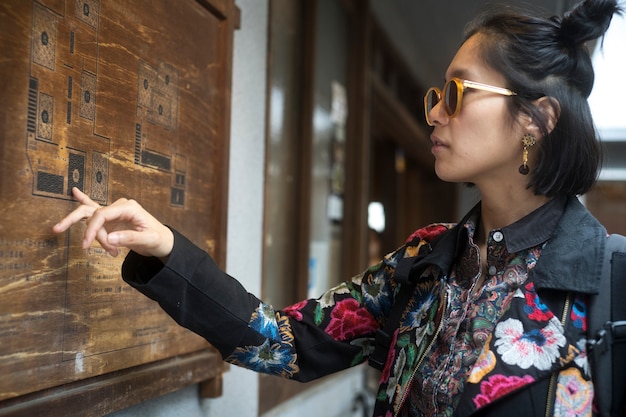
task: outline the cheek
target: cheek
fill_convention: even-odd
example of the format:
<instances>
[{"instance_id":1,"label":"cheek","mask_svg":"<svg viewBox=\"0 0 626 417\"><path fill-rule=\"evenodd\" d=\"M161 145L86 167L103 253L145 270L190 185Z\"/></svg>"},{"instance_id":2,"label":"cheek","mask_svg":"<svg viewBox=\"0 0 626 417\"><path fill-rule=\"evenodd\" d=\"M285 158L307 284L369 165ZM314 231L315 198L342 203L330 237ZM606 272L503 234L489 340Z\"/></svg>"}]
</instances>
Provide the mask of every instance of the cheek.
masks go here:
<instances>
[{"instance_id":1,"label":"cheek","mask_svg":"<svg viewBox=\"0 0 626 417\"><path fill-rule=\"evenodd\" d=\"M457 117L463 120L463 124L467 127L475 127L481 129L504 131L505 130L511 130L513 124L507 103L508 98L493 94L493 95L477 93L476 95L465 97L463 103L461 111Z\"/></svg>"},{"instance_id":2,"label":"cheek","mask_svg":"<svg viewBox=\"0 0 626 417\"><path fill-rule=\"evenodd\" d=\"M516 149L521 142L521 135L517 134L511 125L508 114L504 105L495 106L479 105L480 103L474 103L476 105L459 119L459 137L464 143L465 152L474 153L471 148L478 148L481 152L495 156L503 157L502 152L507 154Z\"/></svg>"}]
</instances>

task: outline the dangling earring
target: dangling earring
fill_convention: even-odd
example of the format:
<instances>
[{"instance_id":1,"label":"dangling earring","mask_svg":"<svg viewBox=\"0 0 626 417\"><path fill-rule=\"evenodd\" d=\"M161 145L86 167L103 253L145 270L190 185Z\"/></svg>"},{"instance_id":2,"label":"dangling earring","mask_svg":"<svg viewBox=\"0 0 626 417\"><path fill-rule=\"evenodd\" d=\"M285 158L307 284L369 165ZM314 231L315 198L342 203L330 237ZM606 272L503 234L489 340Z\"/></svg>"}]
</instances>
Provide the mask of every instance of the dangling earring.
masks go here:
<instances>
[{"instance_id":1,"label":"dangling earring","mask_svg":"<svg viewBox=\"0 0 626 417\"><path fill-rule=\"evenodd\" d=\"M529 154L528 148L532 146L536 143L536 139L534 135L528 133L523 136L522 140L523 148L523 162L519 169L520 174L525 175L529 174L529 168L527 164L528 160L528 152Z\"/></svg>"}]
</instances>

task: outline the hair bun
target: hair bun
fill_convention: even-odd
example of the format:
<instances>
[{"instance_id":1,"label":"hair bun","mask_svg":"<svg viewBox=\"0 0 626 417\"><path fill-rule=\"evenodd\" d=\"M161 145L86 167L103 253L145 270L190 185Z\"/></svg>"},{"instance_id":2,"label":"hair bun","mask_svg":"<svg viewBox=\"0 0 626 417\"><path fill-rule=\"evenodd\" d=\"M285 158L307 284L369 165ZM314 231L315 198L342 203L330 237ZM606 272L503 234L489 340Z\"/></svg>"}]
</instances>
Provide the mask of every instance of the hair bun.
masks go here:
<instances>
[{"instance_id":1,"label":"hair bun","mask_svg":"<svg viewBox=\"0 0 626 417\"><path fill-rule=\"evenodd\" d=\"M557 35L560 43L568 48L582 46L585 42L597 39L603 36L607 30L614 14L621 14L621 9L616 0L585 0L580 3L560 20L560 28Z\"/></svg>"}]
</instances>

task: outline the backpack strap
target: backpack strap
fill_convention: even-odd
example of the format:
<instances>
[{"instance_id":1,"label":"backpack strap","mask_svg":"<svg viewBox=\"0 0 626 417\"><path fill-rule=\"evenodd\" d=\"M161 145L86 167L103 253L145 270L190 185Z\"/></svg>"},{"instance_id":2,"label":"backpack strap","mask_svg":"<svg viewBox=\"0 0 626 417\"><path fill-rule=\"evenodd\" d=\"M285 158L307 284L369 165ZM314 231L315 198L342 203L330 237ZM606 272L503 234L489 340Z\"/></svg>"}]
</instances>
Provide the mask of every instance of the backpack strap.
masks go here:
<instances>
[{"instance_id":1,"label":"backpack strap","mask_svg":"<svg viewBox=\"0 0 626 417\"><path fill-rule=\"evenodd\" d=\"M626 303L623 297L626 291L626 237L612 233L607 239L599 294L592 297L590 301L588 354L594 385L594 393L598 410L601 416L624 416L624 395L626 391Z\"/></svg>"}]
</instances>

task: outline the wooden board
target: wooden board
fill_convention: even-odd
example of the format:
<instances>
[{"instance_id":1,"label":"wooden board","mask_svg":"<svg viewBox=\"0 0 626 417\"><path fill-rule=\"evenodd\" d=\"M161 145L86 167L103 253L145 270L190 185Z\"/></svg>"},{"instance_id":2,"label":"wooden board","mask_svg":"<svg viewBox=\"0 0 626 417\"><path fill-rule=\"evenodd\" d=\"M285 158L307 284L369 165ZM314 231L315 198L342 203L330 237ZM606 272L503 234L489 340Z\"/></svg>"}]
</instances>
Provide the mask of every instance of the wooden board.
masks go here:
<instances>
[{"instance_id":1,"label":"wooden board","mask_svg":"<svg viewBox=\"0 0 626 417\"><path fill-rule=\"evenodd\" d=\"M5 0L0 3L0 101L2 105L0 127L0 401L58 386L211 348L204 340L175 324L158 306L121 281L120 268L123 256L112 258L96 244L84 251L80 246L84 225L78 225L62 236L51 233L51 227L78 204L71 198L71 187L78 186L103 206L123 197L136 199L159 219L179 230L223 263L224 257L232 40L236 13L233 1L160 0L133 2L121 0Z\"/></svg>"}]
</instances>

